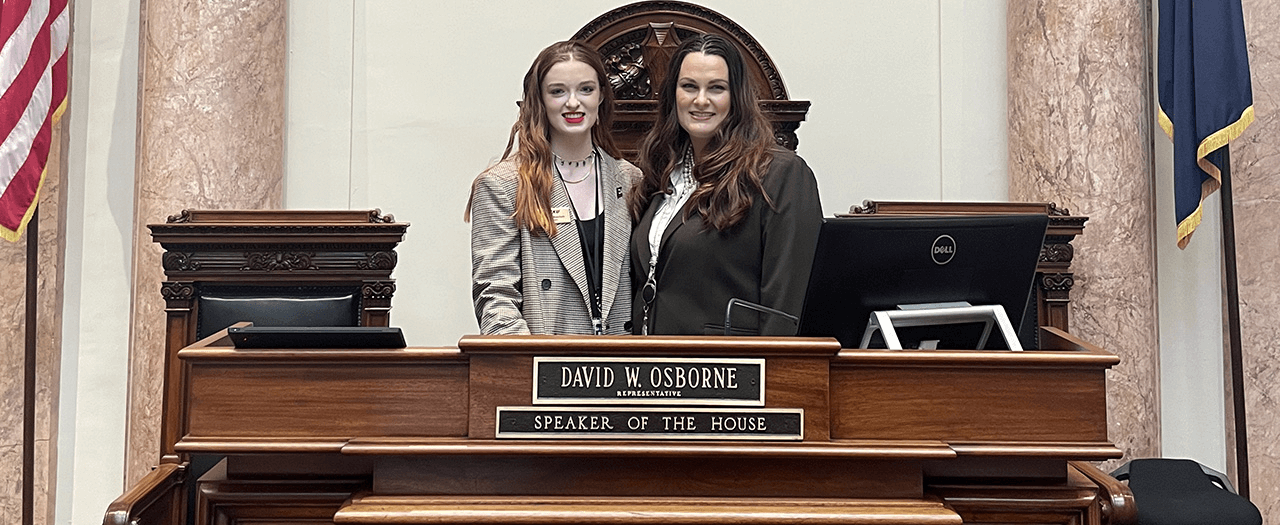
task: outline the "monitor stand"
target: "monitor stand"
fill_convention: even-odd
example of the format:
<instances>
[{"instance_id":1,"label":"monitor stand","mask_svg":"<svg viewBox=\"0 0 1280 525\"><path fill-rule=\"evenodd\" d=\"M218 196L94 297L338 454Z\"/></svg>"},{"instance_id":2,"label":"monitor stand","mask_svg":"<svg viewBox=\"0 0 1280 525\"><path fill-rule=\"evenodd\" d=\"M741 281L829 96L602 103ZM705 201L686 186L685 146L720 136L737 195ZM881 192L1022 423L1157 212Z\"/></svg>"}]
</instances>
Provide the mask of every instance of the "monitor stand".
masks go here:
<instances>
[{"instance_id":1,"label":"monitor stand","mask_svg":"<svg viewBox=\"0 0 1280 525\"><path fill-rule=\"evenodd\" d=\"M929 326L978 322L984 323L984 328L976 349L983 349L989 337L993 325L998 327L1009 349L1016 352L1023 349L1002 305L973 306L963 302L958 303L940 303L920 305L900 305L898 310L872 311L859 348L867 349L876 331L881 332L887 348L899 350L903 349L895 328L900 327Z\"/></svg>"}]
</instances>

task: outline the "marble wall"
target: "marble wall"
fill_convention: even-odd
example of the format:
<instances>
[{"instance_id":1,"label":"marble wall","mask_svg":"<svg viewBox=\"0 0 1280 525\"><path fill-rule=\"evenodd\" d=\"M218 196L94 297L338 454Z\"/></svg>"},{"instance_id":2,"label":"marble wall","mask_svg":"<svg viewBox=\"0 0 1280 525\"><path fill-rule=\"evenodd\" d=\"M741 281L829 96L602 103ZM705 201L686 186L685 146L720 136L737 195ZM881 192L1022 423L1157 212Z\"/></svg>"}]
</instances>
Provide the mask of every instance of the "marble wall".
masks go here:
<instances>
[{"instance_id":1,"label":"marble wall","mask_svg":"<svg viewBox=\"0 0 1280 525\"><path fill-rule=\"evenodd\" d=\"M1249 455L1250 498L1259 507L1267 523L1280 523L1280 401L1274 393L1280 381L1280 289L1273 280L1280 274L1280 239L1276 229L1280 192L1280 111L1280 0L1243 0L1250 61L1256 121L1231 145L1238 273Z\"/></svg>"},{"instance_id":2,"label":"marble wall","mask_svg":"<svg viewBox=\"0 0 1280 525\"><path fill-rule=\"evenodd\" d=\"M1130 457L1160 457L1157 341L1155 328L1153 259L1152 174L1149 145L1155 130L1147 83L1151 21L1148 7L1118 0L1081 1L1009 1L1009 115L1011 200L1050 200L1091 218L1076 245L1076 284L1073 294L1072 332L1103 344L1124 360L1109 376L1109 436ZM1268 522L1280 520L1280 403L1271 392L1280 381L1280 290L1270 280L1280 273L1280 244L1276 239L1274 214L1280 201L1280 118L1276 114L1280 93L1280 0L1243 0L1257 120L1232 146L1234 192L1249 454L1250 496ZM1231 432L1210 427L1209 432Z\"/></svg>"},{"instance_id":3,"label":"marble wall","mask_svg":"<svg viewBox=\"0 0 1280 525\"><path fill-rule=\"evenodd\" d=\"M39 198L37 306L36 393L34 466L33 523L39 525L52 524L54 507L52 493L55 482L58 391L61 349L61 315L63 295L64 242L66 197L62 188L65 182L66 118L55 127L49 162ZM25 283L28 235L15 243L0 241L0 523L19 523L22 517L24 386L26 311Z\"/></svg>"},{"instance_id":4,"label":"marble wall","mask_svg":"<svg viewBox=\"0 0 1280 525\"><path fill-rule=\"evenodd\" d=\"M1074 242L1071 332L1120 356L1122 362L1108 373L1109 436L1128 458L1159 456L1160 451L1153 211L1150 145L1153 122L1149 107L1148 60L1149 10L1140 3L1127 0L1015 0L1008 3L1009 172L1011 201L1051 201L1077 215L1089 216L1084 232Z\"/></svg>"},{"instance_id":5,"label":"marble wall","mask_svg":"<svg viewBox=\"0 0 1280 525\"><path fill-rule=\"evenodd\" d=\"M141 8L140 86L133 269L134 280L126 482L131 485L158 462L163 378L164 305L159 290L164 279L160 261L162 250L151 240L147 224L160 222L184 209L278 209L282 203L286 0L215 0L200 2L177 0L143 0Z\"/></svg>"}]
</instances>

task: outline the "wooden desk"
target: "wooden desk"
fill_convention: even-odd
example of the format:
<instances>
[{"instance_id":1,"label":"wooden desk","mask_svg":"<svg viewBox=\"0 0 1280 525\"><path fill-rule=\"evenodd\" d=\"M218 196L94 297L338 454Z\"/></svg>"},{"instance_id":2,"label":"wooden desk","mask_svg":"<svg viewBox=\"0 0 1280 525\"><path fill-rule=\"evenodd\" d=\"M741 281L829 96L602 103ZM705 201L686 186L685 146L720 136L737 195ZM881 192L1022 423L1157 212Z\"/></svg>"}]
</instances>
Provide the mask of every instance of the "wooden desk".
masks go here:
<instances>
[{"instance_id":1,"label":"wooden desk","mask_svg":"<svg viewBox=\"0 0 1280 525\"><path fill-rule=\"evenodd\" d=\"M227 454L225 462L198 481L184 479L181 464L159 470L111 506L107 523L165 523L181 513L164 507L182 498L161 496L191 482L198 486L197 523L579 523L1130 523L1134 512L1128 490L1083 462L1120 457L1106 436L1105 371L1118 362L1117 357L1050 327L1040 335L1046 350L1021 352L840 350L834 339L676 337L464 337L456 348L415 348L396 350L237 350L216 334L177 353L187 371L182 434L175 447L179 454ZM784 442L662 440L494 439L497 406L531 406L534 356L764 358L766 374L763 408L804 409L803 440Z\"/></svg>"}]
</instances>

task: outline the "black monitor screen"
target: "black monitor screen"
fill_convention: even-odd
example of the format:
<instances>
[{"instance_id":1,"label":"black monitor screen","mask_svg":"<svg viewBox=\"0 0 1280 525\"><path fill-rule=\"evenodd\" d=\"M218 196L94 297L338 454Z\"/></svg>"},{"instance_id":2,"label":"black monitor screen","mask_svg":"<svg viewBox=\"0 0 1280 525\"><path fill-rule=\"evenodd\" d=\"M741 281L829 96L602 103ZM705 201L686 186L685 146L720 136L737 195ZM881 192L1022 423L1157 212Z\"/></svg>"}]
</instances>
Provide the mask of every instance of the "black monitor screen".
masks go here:
<instances>
[{"instance_id":1,"label":"black monitor screen","mask_svg":"<svg viewBox=\"0 0 1280 525\"><path fill-rule=\"evenodd\" d=\"M823 219L798 333L807 336L834 336L846 348L858 348L872 311L893 310L902 305L961 302L977 305L1002 305L1015 331L1021 326L1049 218L1040 214L981 216L866 216ZM904 348L912 348L923 339L940 340L938 348L973 348L982 330L974 325L955 325L944 328L922 327L897 331ZM994 329L987 348L1003 348L1004 341Z\"/></svg>"}]
</instances>

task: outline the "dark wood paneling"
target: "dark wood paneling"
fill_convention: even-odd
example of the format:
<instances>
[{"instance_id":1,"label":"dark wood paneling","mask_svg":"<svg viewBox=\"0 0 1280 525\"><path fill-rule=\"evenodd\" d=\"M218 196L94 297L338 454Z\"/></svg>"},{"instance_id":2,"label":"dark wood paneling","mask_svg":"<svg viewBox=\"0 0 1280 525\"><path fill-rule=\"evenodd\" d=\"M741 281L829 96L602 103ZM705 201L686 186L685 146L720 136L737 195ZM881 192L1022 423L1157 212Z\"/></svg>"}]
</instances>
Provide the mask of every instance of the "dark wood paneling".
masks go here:
<instances>
[{"instance_id":1,"label":"dark wood paneling","mask_svg":"<svg viewBox=\"0 0 1280 525\"><path fill-rule=\"evenodd\" d=\"M286 362L199 363L192 366L190 374L190 416L188 438L336 437L385 436L465 436L467 431L467 368L466 364L417 363L398 361L380 363L342 362Z\"/></svg>"},{"instance_id":2,"label":"dark wood paneling","mask_svg":"<svg viewBox=\"0 0 1280 525\"><path fill-rule=\"evenodd\" d=\"M922 485L920 462L808 458L763 457L746 460L740 457L699 458L695 457L664 457L656 451L645 457L619 457L603 455L592 457L480 457L448 456L412 459L387 459L375 473L374 492L383 494L536 495L599 495L604 490L616 496L759 497L807 497L920 498Z\"/></svg>"},{"instance_id":3,"label":"dark wood paneling","mask_svg":"<svg viewBox=\"0 0 1280 525\"><path fill-rule=\"evenodd\" d=\"M469 436L474 439L494 439L496 432L496 406L532 406L532 388L533 360L531 355L473 355L470 360L470 371L471 391L469 411L470 417Z\"/></svg>"},{"instance_id":4,"label":"dark wood paneling","mask_svg":"<svg viewBox=\"0 0 1280 525\"><path fill-rule=\"evenodd\" d=\"M804 408L804 440L809 441L825 441L830 439L827 370L829 366L829 358L768 358L766 362L766 408Z\"/></svg>"},{"instance_id":5,"label":"dark wood paneling","mask_svg":"<svg viewBox=\"0 0 1280 525\"><path fill-rule=\"evenodd\" d=\"M310 525L334 523L333 516L350 497L367 486L367 481L358 479L299 480L235 480L202 478L198 483L198 494L196 523L223 525Z\"/></svg>"},{"instance_id":6,"label":"dark wood paneling","mask_svg":"<svg viewBox=\"0 0 1280 525\"><path fill-rule=\"evenodd\" d=\"M1089 485L1065 484L1061 485L984 486L962 485L941 485L928 487L929 493L936 496L961 515L967 524L1036 524L1089 525L1099 523L1099 510L1097 506L1096 487Z\"/></svg>"},{"instance_id":7,"label":"dark wood paneling","mask_svg":"<svg viewBox=\"0 0 1280 525\"><path fill-rule=\"evenodd\" d=\"M231 455L226 458L226 472L229 479L314 478L355 478L370 479L377 459L366 456L349 456L337 453L312 453L296 454L273 454Z\"/></svg>"},{"instance_id":8,"label":"dark wood paneling","mask_svg":"<svg viewBox=\"0 0 1280 525\"><path fill-rule=\"evenodd\" d=\"M1096 415L1105 413L1105 378L1102 370L1036 369L1015 371L1001 368L975 369L838 366L831 370L832 437L843 439L938 439L948 441L990 441L1107 442L1105 419Z\"/></svg>"}]
</instances>

